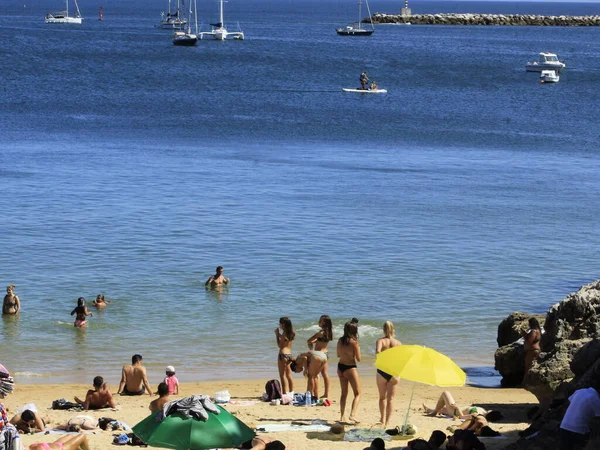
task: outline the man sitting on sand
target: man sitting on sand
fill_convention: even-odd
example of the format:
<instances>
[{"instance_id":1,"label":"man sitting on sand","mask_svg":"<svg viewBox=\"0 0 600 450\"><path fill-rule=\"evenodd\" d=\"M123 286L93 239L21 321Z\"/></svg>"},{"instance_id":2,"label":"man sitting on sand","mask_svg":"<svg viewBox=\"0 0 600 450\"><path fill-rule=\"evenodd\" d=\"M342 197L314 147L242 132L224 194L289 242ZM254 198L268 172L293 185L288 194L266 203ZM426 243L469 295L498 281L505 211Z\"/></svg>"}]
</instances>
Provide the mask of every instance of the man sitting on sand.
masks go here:
<instances>
[{"instance_id":1,"label":"man sitting on sand","mask_svg":"<svg viewBox=\"0 0 600 450\"><path fill-rule=\"evenodd\" d=\"M221 285L228 284L230 280L223 275L223 267L219 265L216 269L216 271L215 275L210 276L206 282L205 281L205 286L209 287L214 288Z\"/></svg>"},{"instance_id":2,"label":"man sitting on sand","mask_svg":"<svg viewBox=\"0 0 600 450\"><path fill-rule=\"evenodd\" d=\"M157 393L159 396L159 398L152 401L149 406L150 412L154 413L162 409L164 405L170 401L169 396L169 389L166 383L163 382L158 385Z\"/></svg>"},{"instance_id":3,"label":"man sitting on sand","mask_svg":"<svg viewBox=\"0 0 600 450\"><path fill-rule=\"evenodd\" d=\"M136 354L132 356L132 365L124 366L122 370L122 378L119 385L118 394L123 395L142 395L147 391L149 395L153 395L147 377L146 369L142 364L142 355Z\"/></svg>"},{"instance_id":4,"label":"man sitting on sand","mask_svg":"<svg viewBox=\"0 0 600 450\"><path fill-rule=\"evenodd\" d=\"M88 390L85 399L83 401L77 397L74 397L75 402L84 405L84 410L108 408L117 408L109 388L108 384L104 382L103 377L97 375L93 380L93 384L94 390Z\"/></svg>"},{"instance_id":5,"label":"man sitting on sand","mask_svg":"<svg viewBox=\"0 0 600 450\"><path fill-rule=\"evenodd\" d=\"M29 409L25 409L20 413L15 414L11 419L10 422L12 424L16 427L19 432L28 433L32 430L36 432L40 432L45 430L46 423L41 417L38 412Z\"/></svg>"}]
</instances>

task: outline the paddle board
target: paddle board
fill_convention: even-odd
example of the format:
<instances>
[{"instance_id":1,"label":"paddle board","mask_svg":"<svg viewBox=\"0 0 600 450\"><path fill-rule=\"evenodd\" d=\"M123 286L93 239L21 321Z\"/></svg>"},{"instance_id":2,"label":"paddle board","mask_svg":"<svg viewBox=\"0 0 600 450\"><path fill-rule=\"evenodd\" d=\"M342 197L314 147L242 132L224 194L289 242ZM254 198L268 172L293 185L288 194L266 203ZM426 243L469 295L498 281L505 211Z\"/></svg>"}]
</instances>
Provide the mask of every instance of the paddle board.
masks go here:
<instances>
[{"instance_id":1,"label":"paddle board","mask_svg":"<svg viewBox=\"0 0 600 450\"><path fill-rule=\"evenodd\" d=\"M341 89L345 92L350 92L363 93L372 94L387 93L387 90L383 89L373 89L375 90L367 89L347 88L343 88Z\"/></svg>"}]
</instances>

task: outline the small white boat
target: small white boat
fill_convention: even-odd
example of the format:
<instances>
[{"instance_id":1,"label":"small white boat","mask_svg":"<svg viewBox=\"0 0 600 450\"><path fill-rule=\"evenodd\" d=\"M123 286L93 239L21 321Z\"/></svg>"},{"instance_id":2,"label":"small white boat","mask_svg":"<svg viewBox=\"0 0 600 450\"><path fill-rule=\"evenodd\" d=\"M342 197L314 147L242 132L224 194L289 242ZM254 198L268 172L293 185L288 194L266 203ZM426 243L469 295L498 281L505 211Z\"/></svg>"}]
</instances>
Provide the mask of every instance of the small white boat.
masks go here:
<instances>
[{"instance_id":1,"label":"small white boat","mask_svg":"<svg viewBox=\"0 0 600 450\"><path fill-rule=\"evenodd\" d=\"M174 13L171 13L171 0L169 0L168 5L168 11L166 15L163 11L161 14L160 28L164 29L168 29L181 30L186 28L187 20L183 16L184 12L182 2L179 0L177 0L177 5Z\"/></svg>"},{"instance_id":2,"label":"small white boat","mask_svg":"<svg viewBox=\"0 0 600 450\"><path fill-rule=\"evenodd\" d=\"M227 30L224 24L223 4L223 0L219 0L220 10L219 16L220 20L217 24L211 24L212 28L211 31L199 33L200 39L202 39L206 36L209 36L216 40L220 40L222 41L230 38L238 40L244 40L244 34L241 30L232 32ZM238 30L239 28L239 22L238 24Z\"/></svg>"},{"instance_id":3,"label":"small white boat","mask_svg":"<svg viewBox=\"0 0 600 450\"><path fill-rule=\"evenodd\" d=\"M558 59L557 55L552 53L541 52L539 54L538 61L532 62L528 62L526 65L526 71L539 72L546 70L553 70L559 73L562 69L566 67L566 64Z\"/></svg>"},{"instance_id":4,"label":"small white boat","mask_svg":"<svg viewBox=\"0 0 600 450\"><path fill-rule=\"evenodd\" d=\"M343 88L341 89L345 92L349 92L367 94L380 94L387 93L387 91L388 90L376 88L378 89L372 89L352 88Z\"/></svg>"},{"instance_id":5,"label":"small white boat","mask_svg":"<svg viewBox=\"0 0 600 450\"><path fill-rule=\"evenodd\" d=\"M559 82L560 77L559 77L558 73L554 70L542 70L540 76L540 83L555 83Z\"/></svg>"},{"instance_id":6,"label":"small white boat","mask_svg":"<svg viewBox=\"0 0 600 450\"><path fill-rule=\"evenodd\" d=\"M65 0L66 7L65 11L49 13L45 17L45 23L53 23L51 24L59 23L80 24L82 23L82 19L78 5L77 0L73 0L76 8L76 12L74 16L69 16L68 6L70 0Z\"/></svg>"}]
</instances>

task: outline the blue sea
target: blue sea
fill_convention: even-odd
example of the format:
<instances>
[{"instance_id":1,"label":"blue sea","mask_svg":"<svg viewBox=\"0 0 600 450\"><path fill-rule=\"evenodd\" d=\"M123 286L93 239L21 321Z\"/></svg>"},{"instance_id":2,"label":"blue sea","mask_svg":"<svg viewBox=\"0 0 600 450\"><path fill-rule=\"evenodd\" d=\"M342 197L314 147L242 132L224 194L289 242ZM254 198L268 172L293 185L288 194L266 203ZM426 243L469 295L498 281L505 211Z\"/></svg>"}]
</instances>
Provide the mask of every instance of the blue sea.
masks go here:
<instances>
[{"instance_id":1,"label":"blue sea","mask_svg":"<svg viewBox=\"0 0 600 450\"><path fill-rule=\"evenodd\" d=\"M195 48L173 47L169 31L156 28L168 1L104 1L104 21L97 20L99 3L81 0L82 26L44 24L45 13L63 8L63 0L5 1L0 4L0 212L0 287L15 283L23 306L20 316L2 318L0 363L16 374L17 383L88 382L97 374L118 383L121 368L135 352L143 355L153 385L161 380L166 365L175 365L180 381L277 377L274 330L281 316L290 316L297 334L293 352L304 351L322 313L333 317L337 339L346 320L359 317L363 375L373 375L374 345L384 320L393 320L402 343L426 345L444 353L476 375L491 375L498 323L512 311L542 313L571 292L600 277L599 141L600 28L526 27L378 26L370 38L339 37L334 28L356 21L356 2L337 0L231 0L225 4L225 23L245 31L245 41L200 41ZM413 13L455 12L560 15L600 14L598 3L434 2L410 2ZM557 85L543 85L523 67L543 50L556 53L568 63ZM70 313L81 295L90 301L102 293L112 304L89 319L87 330L74 329ZM387 92L386 96L342 93L341 87L357 87L360 73L366 70ZM205 291L204 281L222 264L232 284L221 292ZM216 0L198 1L201 26L219 20ZM398 13L404 2L371 1L371 12Z\"/></svg>"}]
</instances>

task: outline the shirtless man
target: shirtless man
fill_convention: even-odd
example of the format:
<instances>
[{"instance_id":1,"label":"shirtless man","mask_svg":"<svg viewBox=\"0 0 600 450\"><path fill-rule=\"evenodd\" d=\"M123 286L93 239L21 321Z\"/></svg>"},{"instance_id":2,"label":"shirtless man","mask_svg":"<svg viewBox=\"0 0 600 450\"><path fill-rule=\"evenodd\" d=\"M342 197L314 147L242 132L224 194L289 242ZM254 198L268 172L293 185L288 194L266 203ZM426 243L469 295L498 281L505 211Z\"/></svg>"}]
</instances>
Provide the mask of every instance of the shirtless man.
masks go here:
<instances>
[{"instance_id":1,"label":"shirtless man","mask_svg":"<svg viewBox=\"0 0 600 450\"><path fill-rule=\"evenodd\" d=\"M94 390L88 390L85 399L83 401L77 397L74 398L75 402L84 405L84 410L89 410L100 409L109 407L115 409L116 405L109 389L108 384L104 382L103 377L97 375L93 380L93 384Z\"/></svg>"},{"instance_id":2,"label":"shirtless man","mask_svg":"<svg viewBox=\"0 0 600 450\"><path fill-rule=\"evenodd\" d=\"M209 277L207 281L205 282L205 286L210 286L212 288L225 284L228 284L230 280L224 276L223 275L223 267L219 265L216 269L216 274Z\"/></svg>"},{"instance_id":3,"label":"shirtless man","mask_svg":"<svg viewBox=\"0 0 600 450\"><path fill-rule=\"evenodd\" d=\"M32 429L36 432L44 431L46 426L45 422L41 417L38 412L27 409L17 414L11 418L10 423L14 425L20 433L29 433Z\"/></svg>"},{"instance_id":4,"label":"shirtless man","mask_svg":"<svg viewBox=\"0 0 600 450\"><path fill-rule=\"evenodd\" d=\"M150 412L154 413L162 409L164 405L170 401L169 396L169 389L166 383L163 382L158 385L157 393L159 396L159 398L152 401L149 406Z\"/></svg>"},{"instance_id":5,"label":"shirtless man","mask_svg":"<svg viewBox=\"0 0 600 450\"><path fill-rule=\"evenodd\" d=\"M122 378L118 390L118 394L123 395L142 395L147 391L148 395L153 395L147 377L146 369L142 364L142 356L138 354L132 355L132 365L124 366L122 370Z\"/></svg>"}]
</instances>

